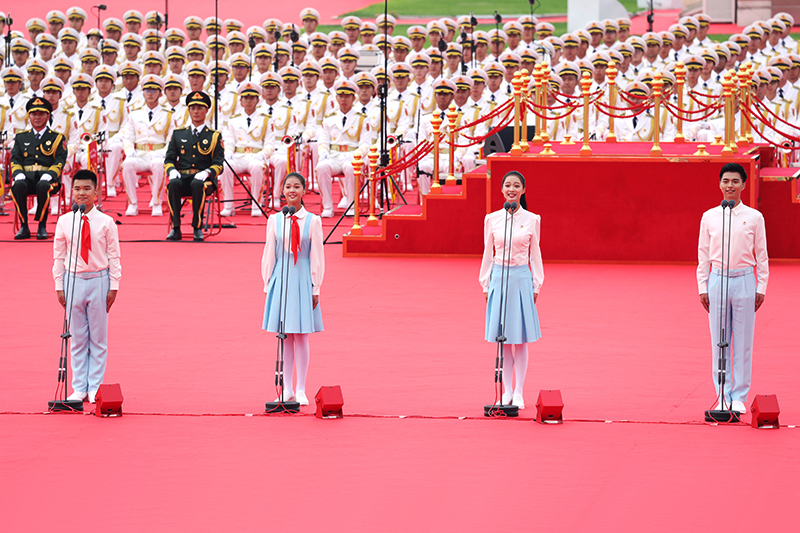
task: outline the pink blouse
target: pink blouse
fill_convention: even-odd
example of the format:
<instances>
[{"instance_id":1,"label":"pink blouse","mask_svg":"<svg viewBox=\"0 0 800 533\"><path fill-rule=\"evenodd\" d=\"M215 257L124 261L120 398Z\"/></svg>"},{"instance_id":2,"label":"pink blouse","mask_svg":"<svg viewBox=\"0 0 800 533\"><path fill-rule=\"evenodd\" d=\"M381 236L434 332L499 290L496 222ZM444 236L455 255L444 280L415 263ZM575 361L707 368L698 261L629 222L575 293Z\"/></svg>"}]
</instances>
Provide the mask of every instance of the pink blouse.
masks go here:
<instances>
[{"instance_id":1,"label":"pink blouse","mask_svg":"<svg viewBox=\"0 0 800 533\"><path fill-rule=\"evenodd\" d=\"M511 256L509 266L530 265L532 271L534 292L538 294L543 283L544 277L541 254L539 245L541 216L520 208L514 214L511 247ZM494 264L502 264L505 249L504 234L504 226L506 218L506 213L503 209L486 215L484 223L484 252L480 271L479 280L484 292L488 292L491 271ZM510 214L507 221L512 222Z\"/></svg>"},{"instance_id":2,"label":"pink blouse","mask_svg":"<svg viewBox=\"0 0 800 533\"><path fill-rule=\"evenodd\" d=\"M304 233L306 224L312 224L309 229L310 249L310 261L312 284L312 295L319 295L325 267L324 262L323 237L322 225L320 217L311 215L302 207L296 214L301 235ZM266 241L262 257L262 277L264 284L264 292L268 292L270 278L277 261L275 251L277 239L276 233L277 229L277 217L285 215L281 213L275 213L269 217L267 224ZM287 240L283 244L288 251L290 247L287 228ZM289 223L291 219L287 218L284 223Z\"/></svg>"}]
</instances>

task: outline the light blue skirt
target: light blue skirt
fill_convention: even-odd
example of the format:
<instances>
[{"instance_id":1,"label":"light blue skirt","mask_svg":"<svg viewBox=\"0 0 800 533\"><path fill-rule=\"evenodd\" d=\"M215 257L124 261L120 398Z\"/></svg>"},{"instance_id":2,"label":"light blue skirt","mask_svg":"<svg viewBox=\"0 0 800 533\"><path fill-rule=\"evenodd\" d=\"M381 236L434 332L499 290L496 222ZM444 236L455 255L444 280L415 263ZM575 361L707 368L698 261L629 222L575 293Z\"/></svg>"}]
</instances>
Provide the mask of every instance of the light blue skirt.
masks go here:
<instances>
[{"instance_id":1,"label":"light blue skirt","mask_svg":"<svg viewBox=\"0 0 800 533\"><path fill-rule=\"evenodd\" d=\"M507 344L522 344L536 341L541 337L541 333L537 310L534 301L533 281L530 268L526 265L508 267L507 305L505 311L505 322L504 333ZM501 310L501 279L502 265L494 264L491 272L486 313L485 340L494 343L499 334L499 322Z\"/></svg>"}]
</instances>

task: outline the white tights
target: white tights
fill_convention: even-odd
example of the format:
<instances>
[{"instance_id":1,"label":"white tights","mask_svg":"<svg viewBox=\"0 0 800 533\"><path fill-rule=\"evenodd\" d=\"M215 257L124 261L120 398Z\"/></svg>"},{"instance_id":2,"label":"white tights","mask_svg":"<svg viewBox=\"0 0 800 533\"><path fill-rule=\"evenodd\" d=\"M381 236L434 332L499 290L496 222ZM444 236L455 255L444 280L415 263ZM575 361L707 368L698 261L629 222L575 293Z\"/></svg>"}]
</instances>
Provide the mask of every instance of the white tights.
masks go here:
<instances>
[{"instance_id":1,"label":"white tights","mask_svg":"<svg viewBox=\"0 0 800 533\"><path fill-rule=\"evenodd\" d=\"M503 365L503 386L506 393L513 391L513 394L522 396L528 363L528 351L527 344L520 344L514 345L508 344L504 344L503 349L504 360ZM516 380L516 386L512 387L512 379Z\"/></svg>"},{"instance_id":2,"label":"white tights","mask_svg":"<svg viewBox=\"0 0 800 533\"><path fill-rule=\"evenodd\" d=\"M305 386L309 361L309 353L308 334L288 334L284 342L284 376L285 390L291 393L294 376L294 367L296 364L297 370L297 384L294 390L305 392Z\"/></svg>"}]
</instances>

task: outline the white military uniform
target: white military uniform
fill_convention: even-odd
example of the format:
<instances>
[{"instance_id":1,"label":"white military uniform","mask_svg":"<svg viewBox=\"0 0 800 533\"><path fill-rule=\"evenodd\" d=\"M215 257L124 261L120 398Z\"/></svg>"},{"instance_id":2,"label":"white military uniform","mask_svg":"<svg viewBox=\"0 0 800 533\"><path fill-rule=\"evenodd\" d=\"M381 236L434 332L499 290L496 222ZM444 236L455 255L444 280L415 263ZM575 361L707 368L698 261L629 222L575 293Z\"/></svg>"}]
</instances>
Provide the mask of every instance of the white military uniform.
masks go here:
<instances>
[{"instance_id":1,"label":"white military uniform","mask_svg":"<svg viewBox=\"0 0 800 533\"><path fill-rule=\"evenodd\" d=\"M449 175L450 156L449 135L450 129L449 120L447 116L447 111L442 111L438 107L435 111L422 116L420 127L420 139L433 142L433 134L432 119L436 113L442 118L442 123L439 129L440 135L444 134L439 143L439 177ZM420 194L428 194L431 188L432 178L434 167L434 155L432 151L421 159L419 163L420 174L418 180ZM454 156L454 172L465 173L472 171L475 167L475 148L479 149L479 144L474 148L456 148ZM456 144L461 145L470 144L470 140L463 136L462 132L458 132L455 137ZM463 120L464 114L459 114L456 124L456 128L460 127Z\"/></svg>"},{"instance_id":2,"label":"white military uniform","mask_svg":"<svg viewBox=\"0 0 800 533\"><path fill-rule=\"evenodd\" d=\"M164 176L164 161L167 144L174 128L171 110L159 103L153 110L145 106L130 113L123 129L123 148L126 158L122 165L123 179L129 204L127 215L138 215L138 201L136 187L138 179L137 172L150 171L152 216L161 216Z\"/></svg>"},{"instance_id":3,"label":"white military uniform","mask_svg":"<svg viewBox=\"0 0 800 533\"><path fill-rule=\"evenodd\" d=\"M283 180L287 173L288 159L288 147L281 141L286 135L294 138L297 134L297 120L292 106L284 99L279 99L273 107L272 117L269 121L266 142L270 147L269 162L273 169L273 185L272 208L279 208ZM266 104L261 104L263 109Z\"/></svg>"},{"instance_id":4,"label":"white military uniform","mask_svg":"<svg viewBox=\"0 0 800 533\"><path fill-rule=\"evenodd\" d=\"M251 190L254 197L260 200L265 174L265 167L274 148L265 142L268 128L271 117L261 108L257 108L252 115L248 115L243 112L232 117L223 131L223 137L225 148L225 157L227 162L237 174L246 173L250 175ZM230 168L226 164L220 177L222 191L226 204L222 212L223 216L233 215L234 207L231 202L233 198L234 176ZM259 206L253 201L251 208L251 215L257 217L262 215Z\"/></svg>"}]
</instances>

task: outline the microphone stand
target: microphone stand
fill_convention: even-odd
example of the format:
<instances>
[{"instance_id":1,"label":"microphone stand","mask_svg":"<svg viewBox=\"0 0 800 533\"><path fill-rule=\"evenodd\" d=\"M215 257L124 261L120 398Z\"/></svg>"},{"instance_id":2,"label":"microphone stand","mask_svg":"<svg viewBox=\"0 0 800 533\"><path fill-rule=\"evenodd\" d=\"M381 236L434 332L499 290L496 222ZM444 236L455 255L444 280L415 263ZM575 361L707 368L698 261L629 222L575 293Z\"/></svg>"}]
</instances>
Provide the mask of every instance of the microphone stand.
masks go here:
<instances>
[{"instance_id":1,"label":"microphone stand","mask_svg":"<svg viewBox=\"0 0 800 533\"><path fill-rule=\"evenodd\" d=\"M504 247L501 268L501 279L498 323L497 350L495 370L495 390L499 386L499 404L488 405L484 406L484 415L488 417L517 417L519 413L518 406L503 404L503 382L504 346L506 341L505 332L505 321L508 301L507 296L513 234L514 214L518 206L516 202L507 202L503 205L506 212L504 224ZM509 226L509 212L511 216Z\"/></svg>"},{"instance_id":2,"label":"microphone stand","mask_svg":"<svg viewBox=\"0 0 800 533\"><path fill-rule=\"evenodd\" d=\"M13 21L9 12L6 16L5 23L6 21L6 30L7 32L5 36L5 66L9 67L13 65L13 58L11 52L11 29ZM36 49L34 46L34 50Z\"/></svg>"},{"instance_id":3,"label":"microphone stand","mask_svg":"<svg viewBox=\"0 0 800 533\"><path fill-rule=\"evenodd\" d=\"M722 422L735 423L740 421L740 413L733 411L732 406L727 404L724 393L727 372L725 354L730 351L727 334L730 260L730 246L732 230L732 209L735 205L734 201L723 200L721 204L723 214L721 239L723 247L721 257L722 264L720 269L724 276L720 284L719 336L718 346L719 350L717 372L717 380L719 388L719 409L710 410L705 412L705 422ZM727 259L725 255L725 208L730 208L728 221Z\"/></svg>"},{"instance_id":4,"label":"microphone stand","mask_svg":"<svg viewBox=\"0 0 800 533\"><path fill-rule=\"evenodd\" d=\"M67 400L67 385L70 339L71 338L70 327L71 312L74 299L74 282L77 272L77 264L80 253L82 222L82 216L86 208L85 204L72 204L73 217L67 266L64 275L64 290L66 303L63 317L61 339L61 349L60 353L56 394L56 399L48 402L48 412L69 411L83 411L83 400ZM74 264L72 260L72 253L75 234L75 216L79 208L81 213L78 223L78 238ZM60 389L62 399L58 399Z\"/></svg>"},{"instance_id":5,"label":"microphone stand","mask_svg":"<svg viewBox=\"0 0 800 533\"><path fill-rule=\"evenodd\" d=\"M9 180L9 188L10 186L10 166L8 156L9 149L6 143L8 135L8 131L0 131L0 170L2 170L2 174L0 177L0 216L9 216L5 209L5 201L6 181Z\"/></svg>"},{"instance_id":6,"label":"microphone stand","mask_svg":"<svg viewBox=\"0 0 800 533\"><path fill-rule=\"evenodd\" d=\"M279 392L279 396L277 401L266 403L266 414L287 413L298 413L300 406L298 401L284 401L284 344L287 337L285 330L286 305L288 281L290 270L288 263L290 254L286 246L288 242L291 247L292 229L291 217L295 212L295 208L284 206L282 210L283 217L282 221L281 264L281 284L279 296L279 324L277 336L279 343L277 351L275 378L275 385ZM288 214L289 240L285 240L286 234L287 216Z\"/></svg>"},{"instance_id":7,"label":"microphone stand","mask_svg":"<svg viewBox=\"0 0 800 533\"><path fill-rule=\"evenodd\" d=\"M252 81L253 59L253 50L256 45L255 39L251 36L248 41L249 49L250 63L248 71L248 81Z\"/></svg>"}]
</instances>

